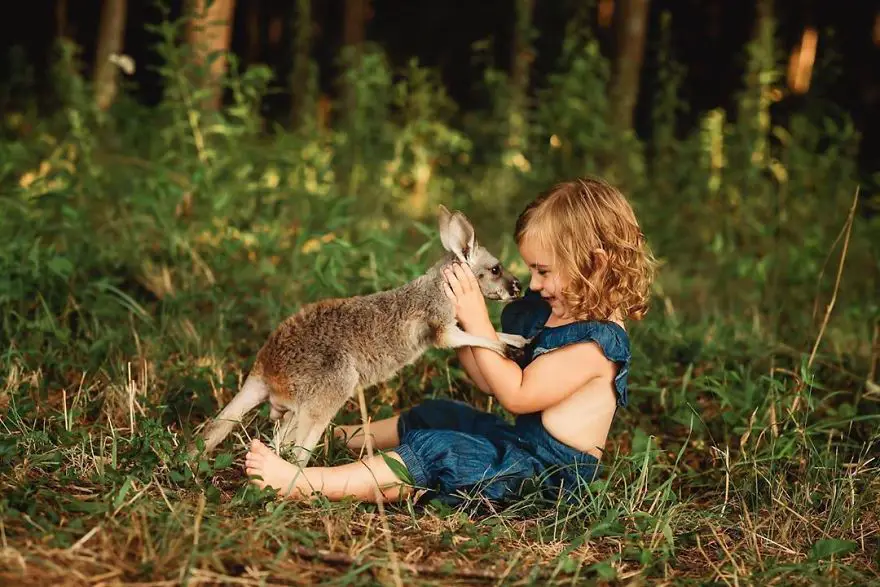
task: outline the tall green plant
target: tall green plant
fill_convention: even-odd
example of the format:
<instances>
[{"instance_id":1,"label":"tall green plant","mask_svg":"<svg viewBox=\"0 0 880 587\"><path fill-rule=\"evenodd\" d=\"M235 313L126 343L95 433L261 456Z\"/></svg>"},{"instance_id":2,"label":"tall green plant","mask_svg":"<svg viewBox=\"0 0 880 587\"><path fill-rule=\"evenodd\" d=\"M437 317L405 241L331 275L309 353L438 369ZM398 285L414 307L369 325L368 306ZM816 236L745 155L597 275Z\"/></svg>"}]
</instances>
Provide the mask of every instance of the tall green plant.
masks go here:
<instances>
[{"instance_id":1,"label":"tall green plant","mask_svg":"<svg viewBox=\"0 0 880 587\"><path fill-rule=\"evenodd\" d=\"M436 71L420 66L417 59L412 59L393 88L394 128L392 140L393 151L382 176L382 185L397 202L398 206L414 217L420 218L428 214L433 217L439 198L446 198L456 187L447 171L459 159L468 160L472 143L465 134L452 127L452 120L457 108L446 92Z\"/></svg>"},{"instance_id":2,"label":"tall green plant","mask_svg":"<svg viewBox=\"0 0 880 587\"><path fill-rule=\"evenodd\" d=\"M340 54L338 61L342 70L339 85L345 89L344 95L352 104L337 103L337 108L341 113L336 135L338 163L346 193L353 196L358 193L369 177L374 174L377 162L387 160L391 150L389 122L393 90L392 72L384 52L369 43L362 48L345 47Z\"/></svg>"},{"instance_id":3,"label":"tall green plant","mask_svg":"<svg viewBox=\"0 0 880 587\"><path fill-rule=\"evenodd\" d=\"M556 177L586 174L604 175L616 183L625 184L631 190L635 189L643 162L641 148L637 140L617 136L609 122L610 112L607 89L610 78L610 64L601 51L598 41L588 30L580 29L571 24L567 28L557 70L548 76L546 85L539 91L535 115L537 145L534 156L545 171ZM621 160L621 153L628 153L628 158Z\"/></svg>"}]
</instances>

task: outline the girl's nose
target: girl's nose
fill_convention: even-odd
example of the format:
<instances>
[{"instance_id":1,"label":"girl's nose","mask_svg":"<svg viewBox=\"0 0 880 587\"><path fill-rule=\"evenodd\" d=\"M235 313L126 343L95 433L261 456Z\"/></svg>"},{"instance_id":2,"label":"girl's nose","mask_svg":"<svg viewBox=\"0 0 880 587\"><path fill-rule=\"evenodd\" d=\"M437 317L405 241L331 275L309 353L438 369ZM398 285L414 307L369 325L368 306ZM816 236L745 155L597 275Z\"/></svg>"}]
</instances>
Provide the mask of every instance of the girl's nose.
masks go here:
<instances>
[{"instance_id":1,"label":"girl's nose","mask_svg":"<svg viewBox=\"0 0 880 587\"><path fill-rule=\"evenodd\" d=\"M541 284L540 280L537 276L533 275L530 280L530 289L534 291L540 291L541 289Z\"/></svg>"}]
</instances>

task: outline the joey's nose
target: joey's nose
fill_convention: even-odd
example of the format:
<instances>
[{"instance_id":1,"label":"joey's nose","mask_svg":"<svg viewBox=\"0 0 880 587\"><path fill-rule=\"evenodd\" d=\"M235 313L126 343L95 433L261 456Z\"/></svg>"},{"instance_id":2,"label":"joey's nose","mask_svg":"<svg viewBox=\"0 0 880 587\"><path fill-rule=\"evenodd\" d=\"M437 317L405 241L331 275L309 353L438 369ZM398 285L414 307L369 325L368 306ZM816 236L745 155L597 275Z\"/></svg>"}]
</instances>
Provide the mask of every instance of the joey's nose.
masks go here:
<instances>
[{"instance_id":1,"label":"joey's nose","mask_svg":"<svg viewBox=\"0 0 880 587\"><path fill-rule=\"evenodd\" d=\"M513 278L510 284L510 293L514 296L518 296L521 292L521 285L518 279Z\"/></svg>"}]
</instances>

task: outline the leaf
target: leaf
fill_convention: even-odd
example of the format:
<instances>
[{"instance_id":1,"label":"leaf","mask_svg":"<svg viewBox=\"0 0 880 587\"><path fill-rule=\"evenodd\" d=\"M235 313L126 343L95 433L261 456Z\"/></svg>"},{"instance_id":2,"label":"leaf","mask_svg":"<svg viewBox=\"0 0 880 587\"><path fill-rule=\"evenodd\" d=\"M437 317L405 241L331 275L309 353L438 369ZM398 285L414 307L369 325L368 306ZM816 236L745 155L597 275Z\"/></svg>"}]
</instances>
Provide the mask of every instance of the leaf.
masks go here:
<instances>
[{"instance_id":1,"label":"leaf","mask_svg":"<svg viewBox=\"0 0 880 587\"><path fill-rule=\"evenodd\" d=\"M857 549L858 545L855 541L836 539L824 539L818 541L811 547L810 560L821 560L829 558L836 555L841 556L850 553Z\"/></svg>"},{"instance_id":2,"label":"leaf","mask_svg":"<svg viewBox=\"0 0 880 587\"><path fill-rule=\"evenodd\" d=\"M579 562L568 555L565 555L561 562L561 569L563 573L570 574L574 573L577 569L579 565Z\"/></svg>"},{"instance_id":3,"label":"leaf","mask_svg":"<svg viewBox=\"0 0 880 587\"><path fill-rule=\"evenodd\" d=\"M668 522L662 526L662 532L670 548L674 550L674 538L672 530Z\"/></svg>"},{"instance_id":4,"label":"leaf","mask_svg":"<svg viewBox=\"0 0 880 587\"><path fill-rule=\"evenodd\" d=\"M624 528L619 521L613 520L615 521L604 521L599 523L590 529L591 537L599 537L608 536L612 537L617 536L623 536L625 532Z\"/></svg>"},{"instance_id":5,"label":"leaf","mask_svg":"<svg viewBox=\"0 0 880 587\"><path fill-rule=\"evenodd\" d=\"M107 512L107 504L102 502L96 502L77 499L72 499L65 504L66 509L70 511L87 513L92 514L101 514ZM5 511L3 515L7 515Z\"/></svg>"},{"instance_id":6,"label":"leaf","mask_svg":"<svg viewBox=\"0 0 880 587\"><path fill-rule=\"evenodd\" d=\"M632 454L642 454L650 447L650 437L640 428L636 428L631 442L631 450Z\"/></svg>"},{"instance_id":7,"label":"leaf","mask_svg":"<svg viewBox=\"0 0 880 587\"><path fill-rule=\"evenodd\" d=\"M603 561L594 564L588 568L590 570L596 572L601 579L611 580L617 578L617 572L613 565L608 561Z\"/></svg>"},{"instance_id":8,"label":"leaf","mask_svg":"<svg viewBox=\"0 0 880 587\"><path fill-rule=\"evenodd\" d=\"M220 499L221 495L219 489L213 485L208 485L205 489L206 500L210 503L218 503Z\"/></svg>"},{"instance_id":9,"label":"leaf","mask_svg":"<svg viewBox=\"0 0 880 587\"><path fill-rule=\"evenodd\" d=\"M132 477L127 477L119 492L114 500L113 505L114 510L120 507L132 485Z\"/></svg>"},{"instance_id":10,"label":"leaf","mask_svg":"<svg viewBox=\"0 0 880 587\"><path fill-rule=\"evenodd\" d=\"M228 467L232 464L233 460L233 455L230 453L223 453L217 455L214 466L214 470L220 470L224 469Z\"/></svg>"},{"instance_id":11,"label":"leaf","mask_svg":"<svg viewBox=\"0 0 880 587\"><path fill-rule=\"evenodd\" d=\"M106 280L95 283L96 287L103 293L107 293L111 294L117 298L123 307L142 318L145 322L151 322L153 318L143 307L127 294Z\"/></svg>"},{"instance_id":12,"label":"leaf","mask_svg":"<svg viewBox=\"0 0 880 587\"><path fill-rule=\"evenodd\" d=\"M50 270L61 277L67 277L73 272L74 268L73 264L65 257L57 256L59 257L54 257L47 262L47 265Z\"/></svg>"},{"instance_id":13,"label":"leaf","mask_svg":"<svg viewBox=\"0 0 880 587\"><path fill-rule=\"evenodd\" d=\"M385 462L396 476L402 481L410 485L415 485L415 483L404 464L388 456L384 453L380 453Z\"/></svg>"}]
</instances>

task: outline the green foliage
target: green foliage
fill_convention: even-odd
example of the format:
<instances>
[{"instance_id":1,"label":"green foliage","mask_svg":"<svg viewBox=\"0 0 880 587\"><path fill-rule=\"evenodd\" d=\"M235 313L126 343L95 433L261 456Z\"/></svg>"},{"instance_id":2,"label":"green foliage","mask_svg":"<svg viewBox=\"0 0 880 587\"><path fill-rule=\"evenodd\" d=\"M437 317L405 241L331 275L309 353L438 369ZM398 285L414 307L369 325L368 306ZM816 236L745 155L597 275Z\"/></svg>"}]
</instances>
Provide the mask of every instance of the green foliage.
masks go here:
<instances>
[{"instance_id":1,"label":"green foliage","mask_svg":"<svg viewBox=\"0 0 880 587\"><path fill-rule=\"evenodd\" d=\"M203 569L233 574L256 560L283 578L290 553L318 557L328 535L349 551L370 553L347 570L353 581L372 566L387 566L371 507L346 504L279 505L243 482L240 441L232 440L211 459L189 463L183 449L192 431L236 391L262 342L279 321L309 301L393 287L420 274L438 254L433 208L439 202L466 210L482 241L525 277L509 235L517 211L536 191L563 177L586 173L602 174L625 186L661 266L648 318L630 326L635 358L630 378L632 406L618 414L600 479L583 483L583 500L568 507L535 494L505 510L489 511L477 497L461 507L390 505L396 548L449 561L468 559L480 570L545 584L640 576L651 581L686 572L710 582L747 573L758 580L798 574L804 582L865 581L876 573L878 501L877 440L876 331L880 224L863 212L875 196L856 169L858 133L847 118L802 112L780 122L768 114L780 88L772 34L752 45L740 104L734 113L709 111L695 130L679 137L681 68L661 42L661 91L655 96L651 140L616 135L607 125L609 63L581 26L568 29L557 71L535 92L522 149L509 149L507 75L486 65L487 106L478 112L460 113L434 71L413 60L396 72L376 46L341 56L346 67L334 124L325 130L306 111L296 131L267 132L258 109L275 82L267 68L240 69L232 59L227 106L208 112L187 48L176 44L182 21L154 26L167 94L155 110L122 99L107 115L95 112L72 46L60 45L54 78L58 94L57 114L40 118L28 109L9 117L0 147L0 370L0 508L5 550L28 553L27 566L47 573L71 563L59 553L91 552L100 526L105 556L127 561L123 580L175 580ZM428 397L447 396L486 406L447 352L433 350L390 382L367 391L368 411L379 418ZM315 461L340 465L354 457L330 439ZM861 204L847 241L840 233L858 185ZM264 410L244 427L251 436L272 432ZM810 353L833 293L835 304L815 357ZM346 405L336 422L358 423L358 408ZM34 533L49 536L51 551L35 549ZM835 279L844 240L848 250L839 286Z\"/></svg>"}]
</instances>

